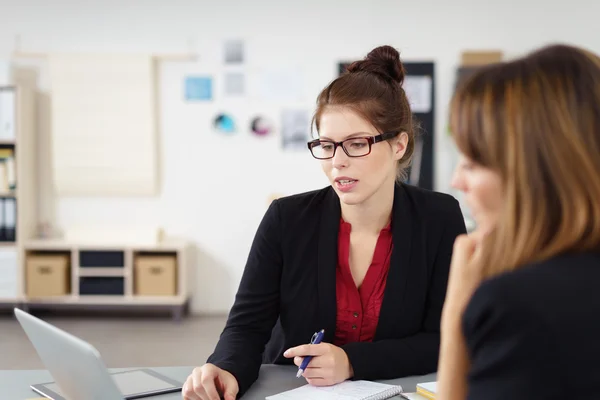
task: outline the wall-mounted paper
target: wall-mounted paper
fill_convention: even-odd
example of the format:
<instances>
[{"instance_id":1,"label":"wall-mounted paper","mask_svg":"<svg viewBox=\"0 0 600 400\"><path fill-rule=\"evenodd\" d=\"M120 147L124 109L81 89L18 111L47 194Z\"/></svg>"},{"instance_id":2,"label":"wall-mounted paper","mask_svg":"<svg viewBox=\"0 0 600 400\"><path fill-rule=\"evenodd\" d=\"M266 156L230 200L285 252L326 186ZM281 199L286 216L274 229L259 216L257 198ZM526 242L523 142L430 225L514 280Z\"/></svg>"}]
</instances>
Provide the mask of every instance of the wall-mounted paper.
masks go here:
<instances>
[{"instance_id":1,"label":"wall-mounted paper","mask_svg":"<svg viewBox=\"0 0 600 400\"><path fill-rule=\"evenodd\" d=\"M230 96L241 95L245 94L245 78L243 73L237 72L229 72L225 74L225 94Z\"/></svg>"},{"instance_id":2,"label":"wall-mounted paper","mask_svg":"<svg viewBox=\"0 0 600 400\"><path fill-rule=\"evenodd\" d=\"M242 40L229 40L225 42L224 48L225 58L225 63L230 64L238 64L244 62L244 46Z\"/></svg>"},{"instance_id":3,"label":"wall-mounted paper","mask_svg":"<svg viewBox=\"0 0 600 400\"><path fill-rule=\"evenodd\" d=\"M140 195L156 195L158 190L158 174L155 69L154 59L150 55L50 54L49 61L52 103L52 157L55 188L58 195L117 195L121 196Z\"/></svg>"},{"instance_id":4,"label":"wall-mounted paper","mask_svg":"<svg viewBox=\"0 0 600 400\"><path fill-rule=\"evenodd\" d=\"M416 76L406 75L404 82L403 87L410 103L412 112L419 113L429 113L432 108L432 80L431 76Z\"/></svg>"},{"instance_id":5,"label":"wall-mounted paper","mask_svg":"<svg viewBox=\"0 0 600 400\"><path fill-rule=\"evenodd\" d=\"M185 99L188 101L201 101L212 100L212 78L208 77L189 76L185 78Z\"/></svg>"},{"instance_id":6,"label":"wall-mounted paper","mask_svg":"<svg viewBox=\"0 0 600 400\"><path fill-rule=\"evenodd\" d=\"M308 152L307 144L310 134L310 119L308 111L304 110L283 110L282 113L281 129L282 139L282 145L283 149L304 149Z\"/></svg>"}]
</instances>

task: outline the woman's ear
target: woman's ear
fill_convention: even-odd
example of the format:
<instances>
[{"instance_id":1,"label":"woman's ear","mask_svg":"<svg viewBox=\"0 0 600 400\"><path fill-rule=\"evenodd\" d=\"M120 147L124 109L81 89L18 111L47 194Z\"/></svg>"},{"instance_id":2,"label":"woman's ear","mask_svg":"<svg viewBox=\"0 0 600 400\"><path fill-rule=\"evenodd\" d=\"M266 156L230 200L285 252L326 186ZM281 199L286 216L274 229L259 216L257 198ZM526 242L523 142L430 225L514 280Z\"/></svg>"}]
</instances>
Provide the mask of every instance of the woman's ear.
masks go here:
<instances>
[{"instance_id":1,"label":"woman's ear","mask_svg":"<svg viewBox=\"0 0 600 400\"><path fill-rule=\"evenodd\" d=\"M401 132L396 138L394 142L393 148L394 152L394 159L397 160L401 160L406 152L409 140L408 135L406 132Z\"/></svg>"}]
</instances>

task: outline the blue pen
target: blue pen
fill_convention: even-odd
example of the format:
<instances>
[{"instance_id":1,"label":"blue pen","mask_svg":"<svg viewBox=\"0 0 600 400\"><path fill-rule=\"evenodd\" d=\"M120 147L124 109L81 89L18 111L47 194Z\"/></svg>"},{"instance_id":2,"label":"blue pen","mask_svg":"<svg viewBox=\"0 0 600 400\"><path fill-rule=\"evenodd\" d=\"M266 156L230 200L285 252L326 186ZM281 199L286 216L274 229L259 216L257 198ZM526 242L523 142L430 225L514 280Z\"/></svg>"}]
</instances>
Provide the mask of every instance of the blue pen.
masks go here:
<instances>
[{"instance_id":1,"label":"blue pen","mask_svg":"<svg viewBox=\"0 0 600 400\"><path fill-rule=\"evenodd\" d=\"M306 356L301 364L297 373L296 377L299 378L307 367L313 356ZM324 336L324 328L320 331L315 333L311 339L310 344L320 344Z\"/></svg>"}]
</instances>

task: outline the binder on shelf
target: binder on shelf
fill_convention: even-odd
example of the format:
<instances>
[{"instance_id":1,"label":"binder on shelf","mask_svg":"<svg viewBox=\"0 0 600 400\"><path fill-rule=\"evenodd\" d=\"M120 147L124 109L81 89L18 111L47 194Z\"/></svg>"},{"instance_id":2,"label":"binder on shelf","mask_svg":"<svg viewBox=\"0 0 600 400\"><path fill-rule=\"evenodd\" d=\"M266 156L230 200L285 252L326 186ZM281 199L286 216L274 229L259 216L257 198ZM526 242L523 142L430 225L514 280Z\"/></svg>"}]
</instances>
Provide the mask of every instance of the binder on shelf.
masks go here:
<instances>
[{"instance_id":1,"label":"binder on shelf","mask_svg":"<svg viewBox=\"0 0 600 400\"><path fill-rule=\"evenodd\" d=\"M15 158L11 156L5 160L6 168L7 191L14 191L16 188L16 177L15 162Z\"/></svg>"},{"instance_id":2,"label":"binder on shelf","mask_svg":"<svg viewBox=\"0 0 600 400\"><path fill-rule=\"evenodd\" d=\"M9 192L8 175L6 163L2 160L0 158L0 194Z\"/></svg>"},{"instance_id":3,"label":"binder on shelf","mask_svg":"<svg viewBox=\"0 0 600 400\"><path fill-rule=\"evenodd\" d=\"M0 195L12 192L16 189L16 169L14 153L14 148L6 147L0 149Z\"/></svg>"},{"instance_id":4,"label":"binder on shelf","mask_svg":"<svg viewBox=\"0 0 600 400\"><path fill-rule=\"evenodd\" d=\"M16 240L16 202L14 198L4 198L3 201L4 224L3 228L3 241L12 242Z\"/></svg>"},{"instance_id":5,"label":"binder on shelf","mask_svg":"<svg viewBox=\"0 0 600 400\"><path fill-rule=\"evenodd\" d=\"M6 237L5 217L4 204L4 198L0 198L0 242L2 242L6 241L5 237Z\"/></svg>"},{"instance_id":6,"label":"binder on shelf","mask_svg":"<svg viewBox=\"0 0 600 400\"><path fill-rule=\"evenodd\" d=\"M13 88L0 88L0 141L15 141L15 92Z\"/></svg>"}]
</instances>

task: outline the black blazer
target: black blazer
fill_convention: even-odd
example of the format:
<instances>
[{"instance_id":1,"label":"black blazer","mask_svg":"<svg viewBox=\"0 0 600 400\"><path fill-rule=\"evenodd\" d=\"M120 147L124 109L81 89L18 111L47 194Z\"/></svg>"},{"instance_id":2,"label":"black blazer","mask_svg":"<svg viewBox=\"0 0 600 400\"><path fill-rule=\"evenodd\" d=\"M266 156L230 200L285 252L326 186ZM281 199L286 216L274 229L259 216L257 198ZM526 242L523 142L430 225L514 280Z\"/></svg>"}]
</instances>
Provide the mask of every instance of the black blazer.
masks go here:
<instances>
[{"instance_id":1,"label":"black blazer","mask_svg":"<svg viewBox=\"0 0 600 400\"><path fill-rule=\"evenodd\" d=\"M600 279L600 248L599 251L577 254L566 254L498 276L483 283L473 295L463 317L463 329L471 359L468 399L474 400L527 399L545 400L570 398L579 400L600 398L600 293L598 286Z\"/></svg>"},{"instance_id":2,"label":"black blazer","mask_svg":"<svg viewBox=\"0 0 600 400\"><path fill-rule=\"evenodd\" d=\"M257 378L261 363L293 364L281 355L287 348L308 343L314 332L325 328L324 342L333 343L336 320L336 273L339 223L341 216L339 197L330 186L323 189L282 198L272 202L258 228L232 309L214 352L207 361L231 372L237 378L242 395ZM437 367L440 336L440 317L446 289L453 244L458 235L466 232L464 220L457 201L451 196L404 185L395 185L392 221L393 251L377 329L373 342L343 345L352 365L356 379L382 379L434 372Z\"/></svg>"}]
</instances>

